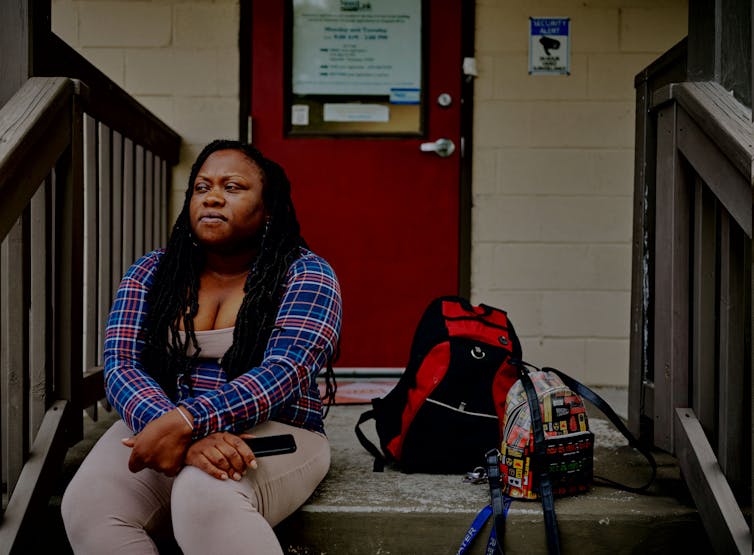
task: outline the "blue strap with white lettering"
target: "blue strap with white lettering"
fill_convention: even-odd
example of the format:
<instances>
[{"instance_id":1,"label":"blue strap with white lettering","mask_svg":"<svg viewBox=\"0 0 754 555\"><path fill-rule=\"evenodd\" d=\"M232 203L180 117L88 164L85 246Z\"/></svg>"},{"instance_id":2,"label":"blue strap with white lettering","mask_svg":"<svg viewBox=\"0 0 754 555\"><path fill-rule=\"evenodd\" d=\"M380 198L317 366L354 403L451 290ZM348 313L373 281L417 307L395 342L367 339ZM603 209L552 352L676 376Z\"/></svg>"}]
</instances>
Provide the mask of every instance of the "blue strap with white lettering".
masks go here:
<instances>
[{"instance_id":1,"label":"blue strap with white lettering","mask_svg":"<svg viewBox=\"0 0 754 555\"><path fill-rule=\"evenodd\" d=\"M486 505L477 515L472 523L465 536L456 555L463 555L478 533L492 514L492 509L491 505ZM494 533L494 526L493 531Z\"/></svg>"},{"instance_id":2,"label":"blue strap with white lettering","mask_svg":"<svg viewBox=\"0 0 754 555\"><path fill-rule=\"evenodd\" d=\"M478 513L467 532L456 554L457 555L463 555L471 544L479 532L493 513L492 505L487 505ZM494 555L497 553L503 554L502 545L498 546L495 525L491 529L485 553L485 555ZM506 517L512 500L510 497L505 496L503 504L503 519Z\"/></svg>"}]
</instances>

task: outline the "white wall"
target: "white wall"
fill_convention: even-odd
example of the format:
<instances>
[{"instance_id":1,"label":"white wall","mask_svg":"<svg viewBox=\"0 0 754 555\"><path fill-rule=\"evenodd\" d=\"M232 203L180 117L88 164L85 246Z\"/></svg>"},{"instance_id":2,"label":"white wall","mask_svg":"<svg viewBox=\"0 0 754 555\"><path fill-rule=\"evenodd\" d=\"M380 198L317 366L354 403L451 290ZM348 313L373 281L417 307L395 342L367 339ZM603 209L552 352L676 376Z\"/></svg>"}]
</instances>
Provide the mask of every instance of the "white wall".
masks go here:
<instances>
[{"instance_id":1,"label":"white wall","mask_svg":"<svg viewBox=\"0 0 754 555\"><path fill-rule=\"evenodd\" d=\"M686 34L687 6L684 0L594 0L477 0L476 44L479 73L475 86L473 194L472 299L506 308L522 339L525 358L536 364L557 366L592 384L625 386L628 382L634 127L634 75ZM528 75L528 17L571 17L571 74L567 76Z\"/></svg>"}]
</instances>

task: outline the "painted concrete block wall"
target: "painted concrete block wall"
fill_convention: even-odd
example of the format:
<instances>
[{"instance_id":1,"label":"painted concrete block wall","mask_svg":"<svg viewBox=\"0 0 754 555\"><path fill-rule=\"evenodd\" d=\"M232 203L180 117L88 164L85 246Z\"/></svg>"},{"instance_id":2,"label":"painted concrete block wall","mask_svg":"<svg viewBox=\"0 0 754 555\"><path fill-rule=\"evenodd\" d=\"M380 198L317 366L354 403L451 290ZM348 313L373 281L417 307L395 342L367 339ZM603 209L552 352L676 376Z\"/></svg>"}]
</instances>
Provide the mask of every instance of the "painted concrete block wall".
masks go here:
<instances>
[{"instance_id":1,"label":"painted concrete block wall","mask_svg":"<svg viewBox=\"0 0 754 555\"><path fill-rule=\"evenodd\" d=\"M179 165L173 170L173 190L171 196L171 222L180 211L192 161L205 144L215 138L237 138L239 105L239 54L238 50L239 8L237 0L82 1L76 0L52 0L52 29L62 38L179 134L183 140Z\"/></svg>"},{"instance_id":2,"label":"painted concrete block wall","mask_svg":"<svg viewBox=\"0 0 754 555\"><path fill-rule=\"evenodd\" d=\"M685 0L548 0L477 0L476 51L479 75L475 82L472 241L472 300L506 308L522 340L525 358L535 364L557 366L590 384L625 386L628 382L634 127L634 75L687 34L687 4ZM571 74L567 76L528 76L528 17L571 17Z\"/></svg>"}]
</instances>

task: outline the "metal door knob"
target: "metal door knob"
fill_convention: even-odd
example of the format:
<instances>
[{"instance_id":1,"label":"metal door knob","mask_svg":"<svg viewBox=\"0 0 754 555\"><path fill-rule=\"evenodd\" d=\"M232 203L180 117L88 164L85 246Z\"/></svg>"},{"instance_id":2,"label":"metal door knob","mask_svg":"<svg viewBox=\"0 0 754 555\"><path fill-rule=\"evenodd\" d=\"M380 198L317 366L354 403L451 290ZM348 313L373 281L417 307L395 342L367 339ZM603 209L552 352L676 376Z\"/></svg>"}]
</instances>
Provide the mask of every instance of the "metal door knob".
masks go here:
<instances>
[{"instance_id":1,"label":"metal door knob","mask_svg":"<svg viewBox=\"0 0 754 555\"><path fill-rule=\"evenodd\" d=\"M441 157L449 157L455 150L455 145L452 140L445 138L441 138L433 142L422 143L419 149L423 152L434 152Z\"/></svg>"}]
</instances>

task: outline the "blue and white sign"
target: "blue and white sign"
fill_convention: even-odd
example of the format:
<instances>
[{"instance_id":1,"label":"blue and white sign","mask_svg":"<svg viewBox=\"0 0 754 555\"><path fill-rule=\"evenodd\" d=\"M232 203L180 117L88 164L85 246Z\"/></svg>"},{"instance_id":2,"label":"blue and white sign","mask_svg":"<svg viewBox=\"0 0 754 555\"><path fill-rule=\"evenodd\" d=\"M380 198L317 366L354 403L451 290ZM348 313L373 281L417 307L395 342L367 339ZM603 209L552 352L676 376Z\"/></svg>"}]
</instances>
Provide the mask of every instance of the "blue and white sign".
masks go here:
<instances>
[{"instance_id":1,"label":"blue and white sign","mask_svg":"<svg viewBox=\"0 0 754 555\"><path fill-rule=\"evenodd\" d=\"M570 18L536 18L530 17L529 74L570 74Z\"/></svg>"}]
</instances>

